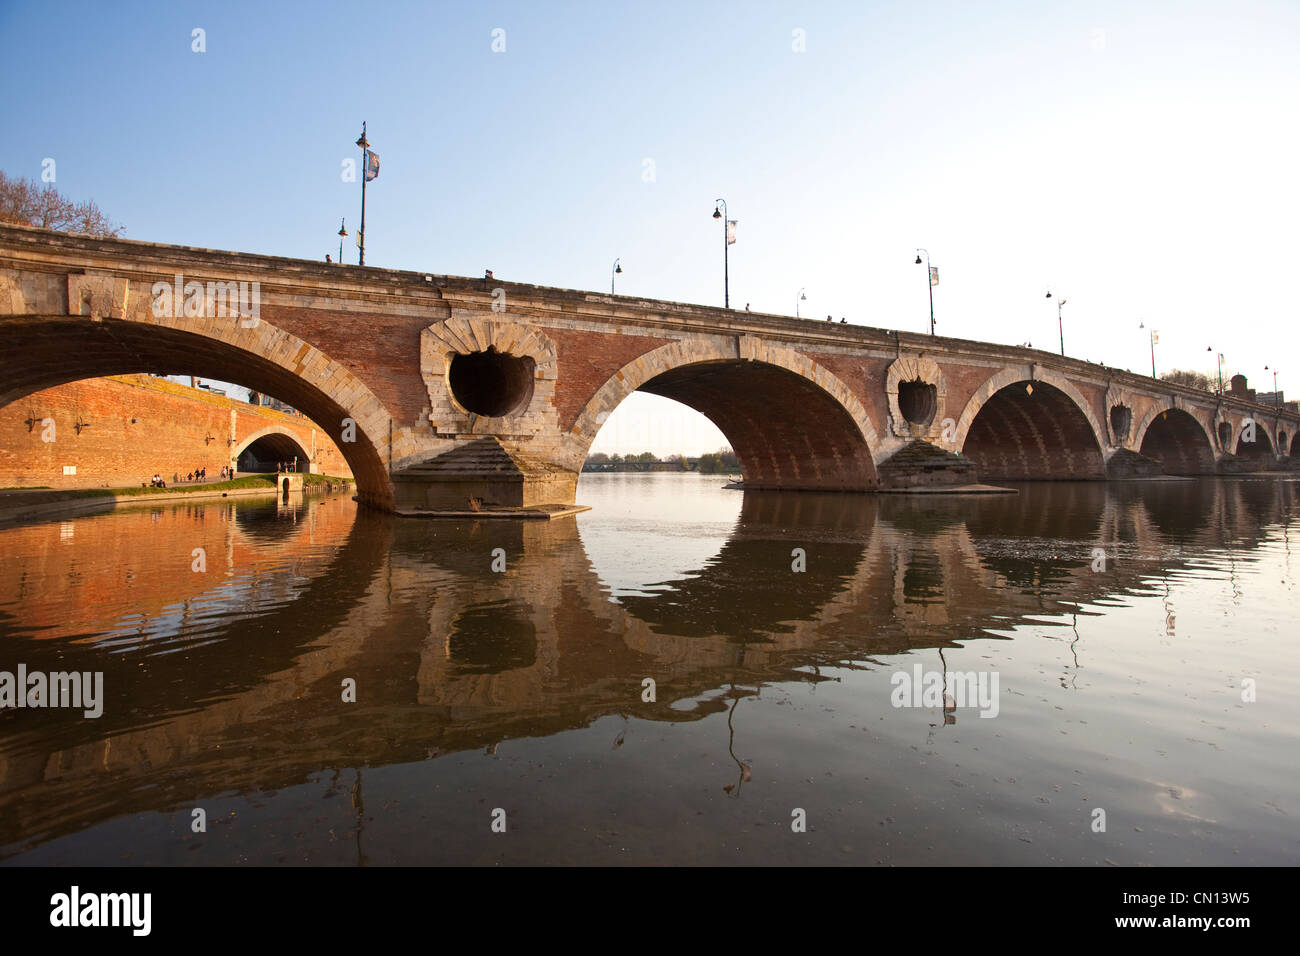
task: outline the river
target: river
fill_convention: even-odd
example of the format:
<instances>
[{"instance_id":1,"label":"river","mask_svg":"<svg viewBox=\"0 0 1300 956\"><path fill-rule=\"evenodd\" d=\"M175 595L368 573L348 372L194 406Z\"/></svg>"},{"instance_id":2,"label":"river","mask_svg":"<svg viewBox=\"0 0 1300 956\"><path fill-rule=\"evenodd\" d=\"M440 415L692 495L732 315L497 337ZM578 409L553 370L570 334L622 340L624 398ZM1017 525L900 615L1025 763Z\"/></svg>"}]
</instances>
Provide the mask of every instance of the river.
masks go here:
<instances>
[{"instance_id":1,"label":"river","mask_svg":"<svg viewBox=\"0 0 1300 956\"><path fill-rule=\"evenodd\" d=\"M102 717L68 707L0 709L0 860L7 864L422 864L426 863L1255 865L1300 863L1295 572L1289 539L1297 532L1297 482L1283 478L1021 485L1015 495L956 497L747 493L724 489L725 475L584 474L577 499L593 510L553 522L410 520L363 511L345 496L131 505L106 514L0 529L0 671L103 673Z\"/></svg>"}]
</instances>

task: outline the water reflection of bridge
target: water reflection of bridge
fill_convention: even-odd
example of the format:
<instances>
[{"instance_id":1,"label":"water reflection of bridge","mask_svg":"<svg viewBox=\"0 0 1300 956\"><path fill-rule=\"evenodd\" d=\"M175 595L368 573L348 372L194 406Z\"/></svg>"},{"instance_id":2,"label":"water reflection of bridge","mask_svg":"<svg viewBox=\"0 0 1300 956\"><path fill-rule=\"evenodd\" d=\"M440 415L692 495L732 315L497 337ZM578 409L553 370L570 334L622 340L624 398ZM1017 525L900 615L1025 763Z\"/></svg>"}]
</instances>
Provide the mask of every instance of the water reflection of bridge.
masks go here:
<instances>
[{"instance_id":1,"label":"water reflection of bridge","mask_svg":"<svg viewBox=\"0 0 1300 956\"><path fill-rule=\"evenodd\" d=\"M274 594L266 612L215 618L183 653L153 654L147 642L109 654L93 643L44 639L14 649L14 622L0 618L0 636L29 668L106 670L105 716L96 722L36 711L0 714L0 843L18 847L123 814L189 805L197 795L293 785L323 768L392 764L580 727L611 713L668 721L694 720L727 707L717 687L817 678L818 667L958 644L1150 590L1152 580L1185 568L1184 549L1253 549L1272 525L1295 514L1295 484L1266 480L1027 487L1020 496L971 499L848 498L835 495L747 495L734 531L712 560L652 596L608 597L572 523L404 523L371 513L305 524L316 545L334 547L333 560L304 560L217 585L232 606L258 589ZM193 603L214 598L197 576L182 576ZM359 703L340 703L342 678L357 679ZM500 546L509 556L505 574L490 572L491 551ZM645 676L658 682L658 703L640 701ZM791 572L791 549L807 551L807 572ZM1106 553L1106 571L1094 572L1094 547ZM239 539L257 542L254 521ZM697 699L693 710L669 705Z\"/></svg>"}]
</instances>

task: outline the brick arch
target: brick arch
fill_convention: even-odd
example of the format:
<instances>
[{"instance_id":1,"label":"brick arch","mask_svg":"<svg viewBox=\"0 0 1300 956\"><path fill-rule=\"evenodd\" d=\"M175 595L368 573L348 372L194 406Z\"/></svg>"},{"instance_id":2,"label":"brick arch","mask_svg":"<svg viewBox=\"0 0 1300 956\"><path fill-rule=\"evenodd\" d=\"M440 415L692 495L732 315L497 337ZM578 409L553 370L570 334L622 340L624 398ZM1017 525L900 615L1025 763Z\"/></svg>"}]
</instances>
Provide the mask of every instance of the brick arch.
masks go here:
<instances>
[{"instance_id":1,"label":"brick arch","mask_svg":"<svg viewBox=\"0 0 1300 956\"><path fill-rule=\"evenodd\" d=\"M1249 457L1270 458L1276 457L1273 439L1270 435L1266 424L1258 418L1253 418L1254 424L1253 441L1249 442L1245 440L1244 428L1239 425L1234 438L1236 455ZM1244 416L1242 421L1252 416Z\"/></svg>"},{"instance_id":2,"label":"brick arch","mask_svg":"<svg viewBox=\"0 0 1300 956\"><path fill-rule=\"evenodd\" d=\"M1176 402L1154 404L1147 412L1133 433L1132 446L1142 454L1160 461L1166 472L1177 474L1207 474L1213 472L1215 459L1215 440L1206 427L1205 423L1189 409L1179 407ZM1153 424L1157 430L1156 434L1151 431Z\"/></svg>"},{"instance_id":3,"label":"brick arch","mask_svg":"<svg viewBox=\"0 0 1300 956\"><path fill-rule=\"evenodd\" d=\"M153 316L145 296L121 318L68 315L0 315L0 407L34 392L81 379L144 372L185 375L238 383L291 403L334 441L354 474L361 502L385 508L392 503L387 461L391 418L385 407L348 368L297 337L263 320L251 323L229 318Z\"/></svg>"},{"instance_id":4,"label":"brick arch","mask_svg":"<svg viewBox=\"0 0 1300 956\"><path fill-rule=\"evenodd\" d=\"M1204 433L1207 441L1213 446L1213 439L1204 422L1195 415L1190 409L1181 407L1175 399L1169 399L1165 401L1157 401L1150 406L1142 418L1136 423L1132 433L1132 446L1136 449L1140 448L1151 425L1156 419L1168 412L1179 411L1189 415L1194 419Z\"/></svg>"},{"instance_id":5,"label":"brick arch","mask_svg":"<svg viewBox=\"0 0 1300 956\"><path fill-rule=\"evenodd\" d=\"M1019 369L1008 367L985 381L972 395L964 407L954 432L954 447L963 446L971 424L980 410L991 397L1007 386L1020 382L1047 383L1068 395L1088 422L1098 446L1102 447L1106 432L1097 421L1087 400L1069 380L1040 366L1034 365Z\"/></svg>"},{"instance_id":6,"label":"brick arch","mask_svg":"<svg viewBox=\"0 0 1300 956\"><path fill-rule=\"evenodd\" d=\"M232 461L237 461L252 444L264 438L271 436L280 436L292 442L294 447L303 453L301 457L304 462L311 462L311 451L304 445L301 437L285 426L277 424L264 427L240 440L232 449L230 457Z\"/></svg>"},{"instance_id":7,"label":"brick arch","mask_svg":"<svg viewBox=\"0 0 1300 956\"><path fill-rule=\"evenodd\" d=\"M581 410L567 436L566 463L577 470L610 413L629 395L639 390L672 398L704 414L726 435L740 460L747 487L820 490L872 490L876 485L874 454L879 442L866 410L843 381L802 353L748 336L671 343L644 354L607 379Z\"/></svg>"},{"instance_id":8,"label":"brick arch","mask_svg":"<svg viewBox=\"0 0 1300 956\"><path fill-rule=\"evenodd\" d=\"M966 404L954 434L954 445L980 466L980 476L1010 481L1043 478L1105 478L1105 431L1097 421L1087 400L1068 379L1037 366L1004 369L981 385ZM995 449L982 429L974 429L979 415L987 407L1000 417L996 433L1002 436L1001 444ZM1021 384L1036 386L1038 401L1031 403L1032 395L1008 390ZM977 447L970 447L973 436Z\"/></svg>"}]
</instances>

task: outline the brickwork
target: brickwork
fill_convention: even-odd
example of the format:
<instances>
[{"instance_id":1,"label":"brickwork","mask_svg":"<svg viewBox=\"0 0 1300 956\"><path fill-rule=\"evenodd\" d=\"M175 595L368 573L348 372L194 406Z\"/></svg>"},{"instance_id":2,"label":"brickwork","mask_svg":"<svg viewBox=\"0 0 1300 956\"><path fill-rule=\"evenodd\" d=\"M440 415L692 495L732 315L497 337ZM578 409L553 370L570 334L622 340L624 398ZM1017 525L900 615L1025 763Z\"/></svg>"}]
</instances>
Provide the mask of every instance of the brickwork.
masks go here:
<instances>
[{"instance_id":1,"label":"brickwork","mask_svg":"<svg viewBox=\"0 0 1300 956\"><path fill-rule=\"evenodd\" d=\"M149 480L156 471L170 483L175 475L206 467L209 481L218 478L223 466L230 465L251 439L274 435L288 439L280 445L287 452L311 458L320 473L351 477L344 456L320 429L301 416L290 415L149 376L123 376L85 380L42 390L0 409L0 487L48 486L52 488L127 487ZM65 467L75 467L75 474L64 474Z\"/></svg>"}]
</instances>

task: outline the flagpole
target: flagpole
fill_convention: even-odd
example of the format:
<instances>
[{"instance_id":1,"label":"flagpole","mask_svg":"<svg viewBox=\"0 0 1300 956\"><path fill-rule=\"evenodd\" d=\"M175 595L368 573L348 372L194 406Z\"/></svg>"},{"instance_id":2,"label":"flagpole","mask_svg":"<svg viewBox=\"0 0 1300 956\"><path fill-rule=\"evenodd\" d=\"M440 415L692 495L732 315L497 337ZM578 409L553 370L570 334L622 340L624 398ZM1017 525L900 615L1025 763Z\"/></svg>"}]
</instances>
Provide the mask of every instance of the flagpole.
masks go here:
<instances>
[{"instance_id":1,"label":"flagpole","mask_svg":"<svg viewBox=\"0 0 1300 956\"><path fill-rule=\"evenodd\" d=\"M365 234L365 196L368 166L368 160L367 153L369 144L366 135L366 122L363 120L363 131L356 144L363 149L362 177L362 192L361 217L358 241L359 245L359 265L364 265L365 246L364 242Z\"/></svg>"}]
</instances>

